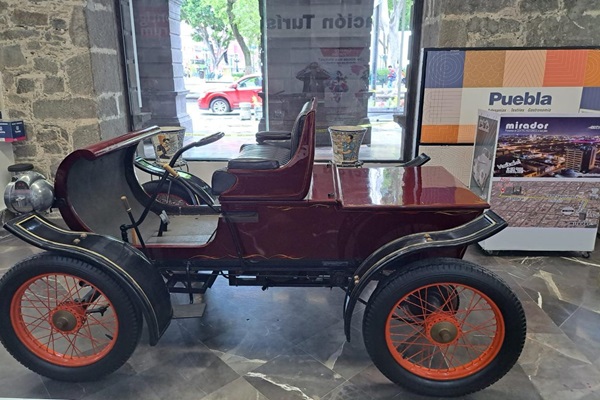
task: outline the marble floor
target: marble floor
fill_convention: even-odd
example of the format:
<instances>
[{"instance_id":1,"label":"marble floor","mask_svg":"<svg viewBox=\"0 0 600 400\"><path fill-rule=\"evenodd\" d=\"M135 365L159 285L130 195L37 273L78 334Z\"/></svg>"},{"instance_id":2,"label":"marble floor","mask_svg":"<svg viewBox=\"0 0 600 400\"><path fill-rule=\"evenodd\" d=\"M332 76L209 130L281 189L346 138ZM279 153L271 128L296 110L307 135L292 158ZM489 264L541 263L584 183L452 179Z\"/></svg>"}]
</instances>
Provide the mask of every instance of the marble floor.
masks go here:
<instances>
[{"instance_id":1,"label":"marble floor","mask_svg":"<svg viewBox=\"0 0 600 400\"><path fill-rule=\"evenodd\" d=\"M409 393L389 382L370 362L362 341L361 330L362 309L358 310L353 321L353 340L347 344L344 339L341 314L343 291L318 288L272 288L266 291L252 287L229 287L224 279L219 279L205 296L206 308L203 318L175 320L156 347L147 346L144 336L132 357L120 370L99 381L75 384L53 381L34 374L16 362L4 349L0 347L0 398L109 399L228 399L232 400L339 399L425 399ZM588 260L569 253L524 254L519 253L488 256L473 245L465 258L490 268L506 280L522 300L528 320L527 342L517 365L501 380L487 389L464 398L485 400L506 399L587 400L600 399L600 253L593 253ZM0 238L0 274L4 273L12 264L38 251L10 237Z\"/></svg>"}]
</instances>

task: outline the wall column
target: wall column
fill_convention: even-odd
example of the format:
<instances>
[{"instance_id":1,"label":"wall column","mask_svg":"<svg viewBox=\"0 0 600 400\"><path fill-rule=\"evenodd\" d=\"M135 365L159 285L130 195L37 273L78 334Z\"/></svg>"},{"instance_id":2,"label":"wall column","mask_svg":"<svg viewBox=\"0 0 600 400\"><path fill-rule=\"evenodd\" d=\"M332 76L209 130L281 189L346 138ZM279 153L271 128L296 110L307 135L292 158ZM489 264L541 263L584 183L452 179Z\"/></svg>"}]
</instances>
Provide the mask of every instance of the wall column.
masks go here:
<instances>
[{"instance_id":1,"label":"wall column","mask_svg":"<svg viewBox=\"0 0 600 400\"><path fill-rule=\"evenodd\" d=\"M134 2L136 36L143 111L151 113L151 119L144 125L175 126L184 126L188 132L192 132L192 121L186 111L186 92L183 80L183 70L180 31L180 16L181 0L145 0Z\"/></svg>"}]
</instances>

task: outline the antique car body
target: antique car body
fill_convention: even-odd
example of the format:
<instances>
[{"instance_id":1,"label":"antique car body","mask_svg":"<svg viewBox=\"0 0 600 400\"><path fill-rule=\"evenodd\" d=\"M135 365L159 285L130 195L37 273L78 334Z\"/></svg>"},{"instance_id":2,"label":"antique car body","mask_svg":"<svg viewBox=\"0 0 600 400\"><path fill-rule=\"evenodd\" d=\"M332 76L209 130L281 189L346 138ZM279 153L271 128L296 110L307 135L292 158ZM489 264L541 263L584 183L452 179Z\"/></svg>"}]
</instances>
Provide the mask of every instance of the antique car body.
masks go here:
<instances>
[{"instance_id":1,"label":"antique car body","mask_svg":"<svg viewBox=\"0 0 600 400\"><path fill-rule=\"evenodd\" d=\"M525 328L523 309L506 285L478 267L460 260L469 244L487 238L507 226L503 220L486 209L490 207L441 167L417 166L383 166L348 168L314 161L316 101L299 119L297 148L283 164L267 159L242 157L229 163L229 167L212 175L215 194L200 205L166 207L142 189L134 165L138 143L159 132L155 127L117 137L70 153L59 167L55 183L56 203L69 229L57 227L36 213L26 214L6 223L5 228L23 240L50 252L42 258L45 266L56 262L56 273L41 274L38 259L24 261L0 281L0 293L8 294L0 306L9 316L0 321L14 327L14 332L0 332L2 342L20 361L34 371L59 380L86 380L112 372L126 360L109 360L112 353L92 341L92 352L99 346L97 358L54 350L54 343L42 346L21 312L32 284L41 278L46 285L59 287L57 282L71 279L90 291L85 295L70 295L45 306L49 309L41 319L49 330L76 336L90 319L100 318L114 306L113 323L123 329L120 314L143 315L148 325L150 344L156 344L173 316L169 293L204 293L221 274L233 285L340 287L346 291L344 315L347 339L354 307L369 282L379 281L365 316L364 329L375 334L365 334L366 345L377 366L392 380L422 394L453 397L481 389L498 380L511 368L523 347ZM409 329L423 329L429 341L442 350L469 340L462 316L477 314L480 301L491 316L481 322L490 342L472 344L485 347L476 357L457 366L450 366L446 356L432 354L428 368L402 355L416 340L392 347L393 331L389 324L402 319L394 314L408 302L411 318L404 318ZM417 282L400 301L393 296L403 284ZM110 339L105 348L118 347L117 332L103 334ZM135 305L130 309L118 309L122 296ZM380 317L377 313L390 301L397 304ZM415 310L414 297L429 305ZM171 173L177 180L177 172L165 164L165 177ZM111 286L119 286L123 293L115 293L111 301ZM437 356L446 367L431 367ZM96 298L105 299L101 305L94 303Z\"/></svg>"}]
</instances>

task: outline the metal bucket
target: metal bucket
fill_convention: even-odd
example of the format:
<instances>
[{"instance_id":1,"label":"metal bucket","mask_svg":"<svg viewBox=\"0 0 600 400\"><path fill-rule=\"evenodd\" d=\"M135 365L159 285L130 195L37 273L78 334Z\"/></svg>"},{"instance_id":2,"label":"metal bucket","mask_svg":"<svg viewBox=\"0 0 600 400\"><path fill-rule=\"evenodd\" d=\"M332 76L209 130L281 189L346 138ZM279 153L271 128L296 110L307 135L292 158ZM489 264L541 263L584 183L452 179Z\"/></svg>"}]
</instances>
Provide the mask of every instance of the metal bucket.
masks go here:
<instances>
[{"instance_id":1,"label":"metal bucket","mask_svg":"<svg viewBox=\"0 0 600 400\"><path fill-rule=\"evenodd\" d=\"M151 137L157 163L169 161L177 151L182 148L185 134L185 127L177 126L165 126L160 128L161 132L158 134Z\"/></svg>"},{"instance_id":2,"label":"metal bucket","mask_svg":"<svg viewBox=\"0 0 600 400\"><path fill-rule=\"evenodd\" d=\"M333 154L333 160L335 164L343 166L357 166L361 164L358 159L360 147L366 132L368 129L360 126L332 126L328 128L331 139Z\"/></svg>"}]
</instances>

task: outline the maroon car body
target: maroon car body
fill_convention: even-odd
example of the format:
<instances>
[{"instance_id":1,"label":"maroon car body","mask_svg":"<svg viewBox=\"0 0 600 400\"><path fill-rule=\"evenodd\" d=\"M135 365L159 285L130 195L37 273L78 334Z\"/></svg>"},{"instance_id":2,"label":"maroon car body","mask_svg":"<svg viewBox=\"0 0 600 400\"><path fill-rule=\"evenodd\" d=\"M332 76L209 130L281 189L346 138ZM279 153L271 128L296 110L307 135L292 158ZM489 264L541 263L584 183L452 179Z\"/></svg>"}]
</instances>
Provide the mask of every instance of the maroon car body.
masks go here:
<instances>
[{"instance_id":1,"label":"maroon car body","mask_svg":"<svg viewBox=\"0 0 600 400\"><path fill-rule=\"evenodd\" d=\"M439 396L459 396L487 387L508 372L522 351L526 331L523 308L508 286L492 274L461 259L468 245L486 238L507 226L504 220L486 209L490 207L441 167L407 166L340 167L330 163L315 163L315 116L317 100L311 101L300 114L286 146L274 143L248 145L259 154L290 152L285 161L241 156L213 175L213 188L219 202L168 209L143 190L133 165L139 143L161 131L156 127L134 132L74 151L62 161L55 179L56 202L69 229L60 228L36 213L26 214L8 222L4 227L20 238L49 252L15 265L0 281L0 339L17 359L36 372L55 379L80 381L98 378L119 368L136 347L143 320L147 321L149 344L156 344L174 316L169 293L202 293L221 275L232 285L341 287L345 292L344 323L347 339L355 307L370 282L378 282L364 312L363 334L368 352L379 369L392 380L417 393ZM164 184L168 173L179 179L177 172L165 164ZM40 311L41 316L29 316L32 307ZM74 353L74 347L88 350ZM214 134L207 141L219 140Z\"/></svg>"}]
</instances>

